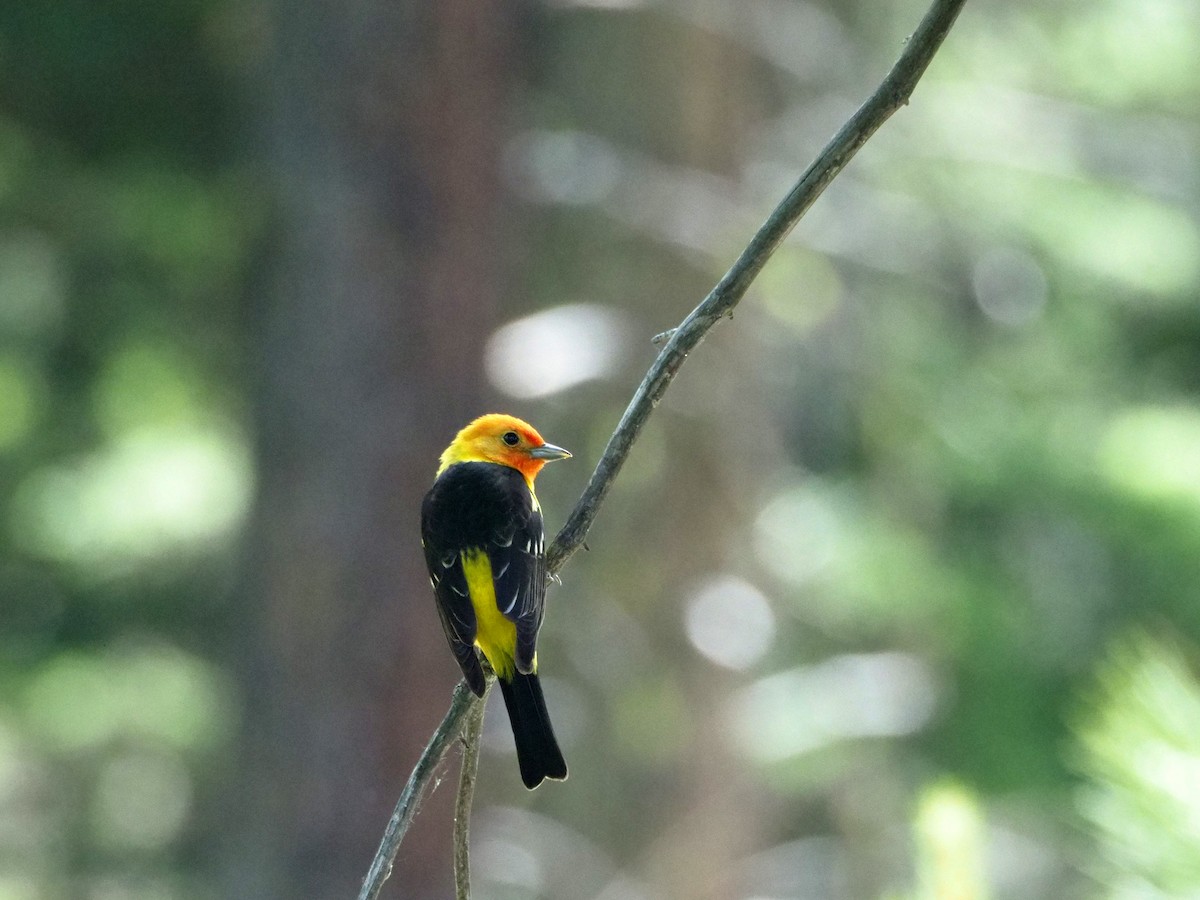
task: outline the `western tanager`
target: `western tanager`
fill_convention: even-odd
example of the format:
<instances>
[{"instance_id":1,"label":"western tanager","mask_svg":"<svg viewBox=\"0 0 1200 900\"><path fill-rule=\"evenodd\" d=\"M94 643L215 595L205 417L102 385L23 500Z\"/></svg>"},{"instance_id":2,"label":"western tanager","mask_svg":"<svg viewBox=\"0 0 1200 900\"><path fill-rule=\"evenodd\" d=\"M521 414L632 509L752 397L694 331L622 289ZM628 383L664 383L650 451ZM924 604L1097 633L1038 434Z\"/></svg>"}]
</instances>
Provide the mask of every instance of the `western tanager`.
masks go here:
<instances>
[{"instance_id":1,"label":"western tanager","mask_svg":"<svg viewBox=\"0 0 1200 900\"><path fill-rule=\"evenodd\" d=\"M511 723L523 782L531 790L545 779L566 779L567 768L552 729L537 674L536 640L545 612L544 528L533 481L546 462L571 457L569 451L545 442L535 429L522 420L507 415L491 414L478 418L461 430L442 454L436 478L422 505L422 542L441 621L452 650L473 693L483 697L486 679L477 652L485 657L499 681Z\"/></svg>"}]
</instances>

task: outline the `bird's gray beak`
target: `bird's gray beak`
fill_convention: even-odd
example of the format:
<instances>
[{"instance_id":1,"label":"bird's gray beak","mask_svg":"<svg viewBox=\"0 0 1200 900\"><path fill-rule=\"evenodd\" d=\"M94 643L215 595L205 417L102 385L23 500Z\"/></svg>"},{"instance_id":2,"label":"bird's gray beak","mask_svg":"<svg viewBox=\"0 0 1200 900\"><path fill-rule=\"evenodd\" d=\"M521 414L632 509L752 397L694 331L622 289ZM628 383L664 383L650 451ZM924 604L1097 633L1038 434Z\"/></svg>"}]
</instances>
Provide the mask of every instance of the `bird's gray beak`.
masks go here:
<instances>
[{"instance_id":1,"label":"bird's gray beak","mask_svg":"<svg viewBox=\"0 0 1200 900\"><path fill-rule=\"evenodd\" d=\"M529 451L529 455L534 458L549 461L569 458L573 455L567 450L552 444L546 443L538 447L533 448Z\"/></svg>"}]
</instances>

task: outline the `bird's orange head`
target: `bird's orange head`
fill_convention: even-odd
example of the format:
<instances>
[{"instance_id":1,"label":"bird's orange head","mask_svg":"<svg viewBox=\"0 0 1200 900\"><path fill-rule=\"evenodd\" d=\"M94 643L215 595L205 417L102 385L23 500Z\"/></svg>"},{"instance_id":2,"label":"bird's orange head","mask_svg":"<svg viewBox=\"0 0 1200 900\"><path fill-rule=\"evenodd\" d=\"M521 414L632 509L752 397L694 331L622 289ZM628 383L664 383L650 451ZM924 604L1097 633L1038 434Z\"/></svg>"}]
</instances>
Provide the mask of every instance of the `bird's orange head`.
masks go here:
<instances>
[{"instance_id":1,"label":"bird's orange head","mask_svg":"<svg viewBox=\"0 0 1200 900\"><path fill-rule=\"evenodd\" d=\"M441 455L438 476L450 465L462 462L490 462L509 466L521 472L530 484L547 461L570 458L570 453L563 448L547 443L531 425L515 417L502 414L488 414L475 419L460 431Z\"/></svg>"}]
</instances>

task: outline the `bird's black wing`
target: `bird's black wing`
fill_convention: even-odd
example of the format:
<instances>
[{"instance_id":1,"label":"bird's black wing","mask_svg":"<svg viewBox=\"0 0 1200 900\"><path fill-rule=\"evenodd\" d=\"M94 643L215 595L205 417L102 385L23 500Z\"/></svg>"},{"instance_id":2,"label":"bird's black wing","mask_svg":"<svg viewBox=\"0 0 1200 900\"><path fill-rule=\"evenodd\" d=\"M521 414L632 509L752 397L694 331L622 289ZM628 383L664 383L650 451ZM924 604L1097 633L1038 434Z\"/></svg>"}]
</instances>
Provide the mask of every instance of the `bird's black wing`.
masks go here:
<instances>
[{"instance_id":1,"label":"bird's black wing","mask_svg":"<svg viewBox=\"0 0 1200 900\"><path fill-rule=\"evenodd\" d=\"M517 630L517 643L514 657L517 670L527 675L533 671L537 635L544 617L545 584L543 519L518 472L523 492L517 495L518 500L512 517L487 548L492 567L498 606L502 614L515 623Z\"/></svg>"},{"instance_id":2,"label":"bird's black wing","mask_svg":"<svg viewBox=\"0 0 1200 900\"><path fill-rule=\"evenodd\" d=\"M514 657L517 670L525 674L533 670L537 634L545 613L544 536L541 514L520 471L493 463L470 462L452 465L442 473L426 496L422 510L422 535L426 558L446 636L472 690L481 695L484 679L473 645L476 633L476 620L462 566L462 553L467 550L483 550L488 554L499 611L516 624L517 638Z\"/></svg>"},{"instance_id":3,"label":"bird's black wing","mask_svg":"<svg viewBox=\"0 0 1200 900\"><path fill-rule=\"evenodd\" d=\"M475 613L471 603L461 557L463 546L456 534L455 512L449 504L455 491L448 492L440 477L423 500L421 525L422 545L441 623L451 649L472 691L481 697L485 689L484 674L474 647L477 625Z\"/></svg>"}]
</instances>

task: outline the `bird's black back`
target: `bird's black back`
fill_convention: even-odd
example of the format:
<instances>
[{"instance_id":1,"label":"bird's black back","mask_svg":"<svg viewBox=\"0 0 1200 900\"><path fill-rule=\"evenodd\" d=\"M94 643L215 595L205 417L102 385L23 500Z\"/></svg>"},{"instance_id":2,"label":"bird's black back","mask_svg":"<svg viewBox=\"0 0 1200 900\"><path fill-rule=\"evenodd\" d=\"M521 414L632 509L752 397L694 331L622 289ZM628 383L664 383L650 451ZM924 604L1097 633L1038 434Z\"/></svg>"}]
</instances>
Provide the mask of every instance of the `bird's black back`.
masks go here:
<instances>
[{"instance_id":1,"label":"bird's black back","mask_svg":"<svg viewBox=\"0 0 1200 900\"><path fill-rule=\"evenodd\" d=\"M451 464L437 479L422 504L422 542L445 633L471 688L481 695L484 680L473 647L477 627L461 559L463 551L483 550L489 557L499 610L517 626L517 644L514 657L518 671L532 672L537 633L543 619L545 590L543 522L523 474L508 466L483 461Z\"/></svg>"}]
</instances>

